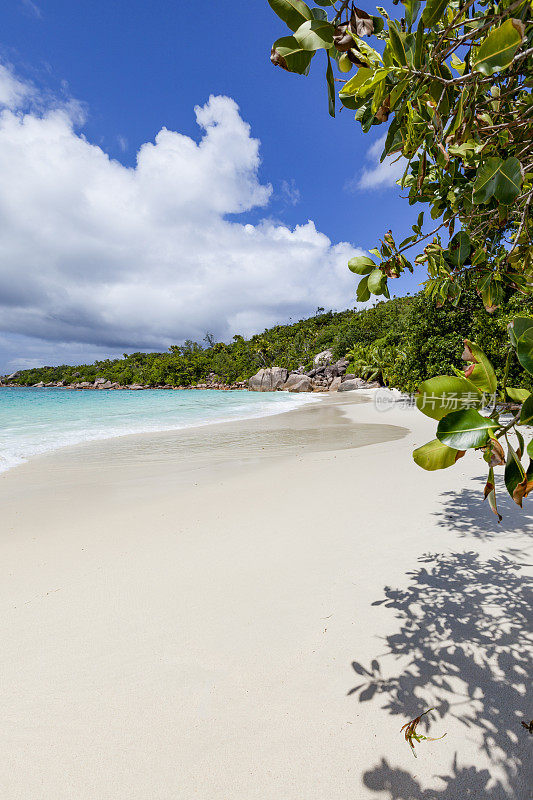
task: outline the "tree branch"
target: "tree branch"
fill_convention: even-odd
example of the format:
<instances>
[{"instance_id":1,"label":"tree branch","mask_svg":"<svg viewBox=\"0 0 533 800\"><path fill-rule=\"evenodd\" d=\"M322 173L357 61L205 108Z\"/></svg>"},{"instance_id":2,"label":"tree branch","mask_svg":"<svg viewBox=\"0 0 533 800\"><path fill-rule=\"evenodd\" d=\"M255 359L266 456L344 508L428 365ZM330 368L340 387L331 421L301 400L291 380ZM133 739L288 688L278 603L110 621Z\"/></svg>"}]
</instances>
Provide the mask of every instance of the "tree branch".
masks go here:
<instances>
[{"instance_id":1,"label":"tree branch","mask_svg":"<svg viewBox=\"0 0 533 800\"><path fill-rule=\"evenodd\" d=\"M429 233L421 237L414 242L398 250L397 253L399 254L415 246L421 242L432 236L436 233L442 228L450 223L452 219L458 216L455 213L451 218L440 224L439 226Z\"/></svg>"}]
</instances>

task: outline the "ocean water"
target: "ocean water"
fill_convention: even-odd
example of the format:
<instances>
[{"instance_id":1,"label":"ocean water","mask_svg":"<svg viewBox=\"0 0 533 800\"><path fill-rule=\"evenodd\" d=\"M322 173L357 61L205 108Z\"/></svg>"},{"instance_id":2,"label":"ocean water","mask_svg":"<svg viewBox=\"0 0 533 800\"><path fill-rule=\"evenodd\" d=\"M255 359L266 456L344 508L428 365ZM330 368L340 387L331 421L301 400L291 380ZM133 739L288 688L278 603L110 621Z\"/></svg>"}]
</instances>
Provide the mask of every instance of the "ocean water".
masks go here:
<instances>
[{"instance_id":1,"label":"ocean water","mask_svg":"<svg viewBox=\"0 0 533 800\"><path fill-rule=\"evenodd\" d=\"M0 473L35 456L65 446L134 433L179 429L212 423L264 416L291 410L304 403L316 400L316 396L284 393L262 393L242 391L149 390L137 391L79 391L39 388L0 388Z\"/></svg>"}]
</instances>

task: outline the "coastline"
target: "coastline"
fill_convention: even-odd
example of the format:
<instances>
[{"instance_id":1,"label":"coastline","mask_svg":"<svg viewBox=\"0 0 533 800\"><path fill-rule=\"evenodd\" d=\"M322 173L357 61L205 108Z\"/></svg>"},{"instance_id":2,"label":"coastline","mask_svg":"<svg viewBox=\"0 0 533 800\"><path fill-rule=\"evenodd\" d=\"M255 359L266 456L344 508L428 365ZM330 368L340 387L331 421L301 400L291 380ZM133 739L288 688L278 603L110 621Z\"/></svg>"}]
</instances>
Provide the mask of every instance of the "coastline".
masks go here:
<instances>
[{"instance_id":1,"label":"coastline","mask_svg":"<svg viewBox=\"0 0 533 800\"><path fill-rule=\"evenodd\" d=\"M252 403L235 416L233 409L220 408L221 418L206 416L204 420L182 421L177 424L166 423L161 427L153 428L148 420L137 420L134 425L138 430L128 430L112 427L92 433L85 428L70 434L69 441L62 440L60 435L55 442L37 445L26 454L13 457L6 456L5 461L0 457L0 476L11 469L18 467L38 457L65 449L127 436L163 433L175 433L181 430L189 430L207 426L255 419L292 411L305 404L314 402L324 394L293 394L276 392L275 396L278 403L269 401L274 397L274 393L253 393L254 400L260 401L264 397L266 405L258 410ZM106 397L107 391L96 393L101 398ZM280 393L287 397L286 401L279 402ZM36 387L23 387L21 388L30 390ZM160 409L164 414L168 409ZM4 387L17 389L22 387ZM102 415L105 419L105 410ZM84 392L92 390L79 390Z\"/></svg>"},{"instance_id":2,"label":"coastline","mask_svg":"<svg viewBox=\"0 0 533 800\"><path fill-rule=\"evenodd\" d=\"M424 473L411 462L410 450L433 437L433 423L411 409L393 408L380 414L363 392L329 396L286 413L159 434L137 434L66 448L37 458L0 476L2 527L3 678L8 688L1 737L4 756L0 779L6 798L149 800L352 800L396 797L465 797L525 799L528 795L528 735L522 737L517 712L519 673L500 678L477 631L483 621L471 589L503 555L502 578L513 588L515 617L520 598L508 574L531 575L526 554L532 517L503 500L504 521L499 528L481 501L480 466L472 456L445 473ZM423 630L433 630L433 595L423 592L423 574L458 604L449 620L469 611L471 623L451 624L438 653L441 675L435 673ZM416 762L398 729L422 703L440 709L428 735L448 734L442 741L420 743ZM415 579L412 618L422 620L416 637L400 620L403 607L394 591L405 592ZM521 633L511 623L508 652L524 656ZM456 659L467 638L473 660ZM409 647L385 654L403 636ZM503 735L511 725L515 739Z\"/></svg>"}]
</instances>

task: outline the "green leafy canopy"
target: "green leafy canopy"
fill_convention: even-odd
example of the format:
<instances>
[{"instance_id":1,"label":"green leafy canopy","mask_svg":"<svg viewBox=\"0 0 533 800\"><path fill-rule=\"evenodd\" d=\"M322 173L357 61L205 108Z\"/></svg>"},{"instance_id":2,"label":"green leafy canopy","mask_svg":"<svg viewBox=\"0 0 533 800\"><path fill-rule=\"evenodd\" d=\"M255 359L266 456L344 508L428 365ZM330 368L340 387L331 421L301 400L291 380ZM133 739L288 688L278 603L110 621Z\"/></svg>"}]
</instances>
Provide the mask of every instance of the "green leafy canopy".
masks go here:
<instances>
[{"instance_id":1,"label":"green leafy canopy","mask_svg":"<svg viewBox=\"0 0 533 800\"><path fill-rule=\"evenodd\" d=\"M290 72L307 74L317 50L325 50L328 111L334 117L338 103L353 112L364 133L379 125L388 124L382 160L387 156L404 159L405 173L399 182L410 205L426 204L432 221L429 233L420 214L411 234L398 245L391 230L384 235L377 249L381 261L367 271L363 262L348 265L361 277L356 299L367 300L372 294L388 296L388 283L421 263L426 269L425 291L438 303L458 304L464 290L474 288L491 313L515 292L529 293L533 287L531 204L533 199L533 59L532 5L526 0L475 1L451 0L401 0L399 18L393 20L384 9L378 8L379 16L355 6L351 0L322 0L315 9L300 0L267 0L274 11L294 34L276 41L270 59ZM413 247L416 254L412 261L404 254ZM340 88L336 99L335 81Z\"/></svg>"}]
</instances>

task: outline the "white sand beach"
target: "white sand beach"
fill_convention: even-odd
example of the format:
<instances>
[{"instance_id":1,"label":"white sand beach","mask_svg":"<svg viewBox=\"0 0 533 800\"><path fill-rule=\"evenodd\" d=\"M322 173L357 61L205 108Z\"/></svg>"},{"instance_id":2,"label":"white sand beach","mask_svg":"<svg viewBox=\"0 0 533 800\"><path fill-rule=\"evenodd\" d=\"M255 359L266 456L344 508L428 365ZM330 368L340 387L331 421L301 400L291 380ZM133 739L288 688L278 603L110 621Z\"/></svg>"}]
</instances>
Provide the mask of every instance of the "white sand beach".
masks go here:
<instances>
[{"instance_id":1,"label":"white sand beach","mask_svg":"<svg viewBox=\"0 0 533 800\"><path fill-rule=\"evenodd\" d=\"M2 701L0 795L5 800L442 800L531 798L533 739L520 723L533 717L530 674L532 510L521 511L500 491L501 526L482 502L483 464L472 453L447 472L425 473L412 462L411 450L434 436L434 424L413 409L395 407L382 413L356 392L328 397L286 414L171 433L132 436L70 448L35 459L0 476L1 550ZM426 735L444 739L417 745L417 760L400 732L403 723L434 706Z\"/></svg>"}]
</instances>

